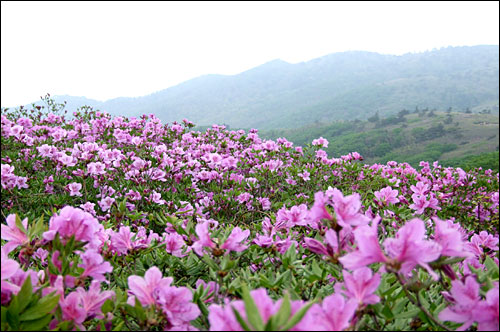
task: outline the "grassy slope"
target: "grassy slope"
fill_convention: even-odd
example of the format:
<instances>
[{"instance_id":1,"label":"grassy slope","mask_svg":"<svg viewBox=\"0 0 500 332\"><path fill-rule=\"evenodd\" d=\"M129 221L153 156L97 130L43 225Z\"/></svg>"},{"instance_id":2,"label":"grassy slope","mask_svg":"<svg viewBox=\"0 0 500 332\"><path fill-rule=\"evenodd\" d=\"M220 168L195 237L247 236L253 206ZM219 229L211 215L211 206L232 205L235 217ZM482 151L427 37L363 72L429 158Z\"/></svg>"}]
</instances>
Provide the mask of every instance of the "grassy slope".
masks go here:
<instances>
[{"instance_id":1,"label":"grassy slope","mask_svg":"<svg viewBox=\"0 0 500 332\"><path fill-rule=\"evenodd\" d=\"M367 121L353 122L318 123L297 129L266 131L261 133L262 137L270 138L285 137L298 145L310 144L312 140L321 136L328 139L330 143L329 147L326 149L330 156L337 156L358 150L364 156L367 163L379 162L384 163L390 160L395 160L400 162L407 161L416 166L420 160L434 161L439 160L443 165L448 160L457 160L466 156L498 151L499 141L499 114L471 114L451 112L451 124L447 112L435 112L435 117L429 117L428 112L424 114L409 114L405 116L406 121L393 124L382 125ZM431 138L422 131L439 125L443 125L443 130L436 133L439 137ZM420 130L421 136L416 135Z\"/></svg>"}]
</instances>

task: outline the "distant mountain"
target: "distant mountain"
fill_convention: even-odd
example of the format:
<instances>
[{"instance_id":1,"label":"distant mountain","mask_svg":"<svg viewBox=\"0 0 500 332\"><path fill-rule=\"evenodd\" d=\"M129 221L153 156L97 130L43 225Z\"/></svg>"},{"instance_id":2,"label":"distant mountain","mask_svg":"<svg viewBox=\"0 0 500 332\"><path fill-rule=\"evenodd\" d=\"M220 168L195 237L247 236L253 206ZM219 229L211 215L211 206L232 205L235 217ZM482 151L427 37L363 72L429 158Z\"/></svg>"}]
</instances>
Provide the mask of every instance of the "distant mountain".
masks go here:
<instances>
[{"instance_id":1,"label":"distant mountain","mask_svg":"<svg viewBox=\"0 0 500 332\"><path fill-rule=\"evenodd\" d=\"M388 116L404 109L413 110L417 107L426 108L464 110L468 108L477 112L487 107L497 113L499 101L499 45L467 47L451 47L420 53L410 53L398 56L359 51L335 53L305 62L292 64L279 60L274 60L236 75L205 75L144 97L132 98L117 98L102 103L81 97L55 96L56 101L67 100L70 111L85 104L116 115L135 116L153 113L165 122L179 121L186 118L198 125L227 124L231 127L268 129L279 128L296 128L309 123L346 119L364 119L378 112L382 116Z\"/></svg>"}]
</instances>

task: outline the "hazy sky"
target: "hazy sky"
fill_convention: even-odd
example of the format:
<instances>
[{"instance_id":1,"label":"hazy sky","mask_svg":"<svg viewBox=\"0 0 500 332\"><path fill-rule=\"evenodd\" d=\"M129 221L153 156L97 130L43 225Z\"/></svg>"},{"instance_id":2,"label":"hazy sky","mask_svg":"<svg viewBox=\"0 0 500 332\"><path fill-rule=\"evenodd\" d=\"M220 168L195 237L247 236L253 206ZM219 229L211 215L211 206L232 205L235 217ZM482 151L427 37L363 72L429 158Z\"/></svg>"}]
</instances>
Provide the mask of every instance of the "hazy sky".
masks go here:
<instances>
[{"instance_id":1,"label":"hazy sky","mask_svg":"<svg viewBox=\"0 0 500 332\"><path fill-rule=\"evenodd\" d=\"M54 95L66 94L104 100L122 96L132 97L146 95L205 74L236 74L277 58L293 63L309 60L332 53L353 50L360 50L399 55L410 52L420 52L448 46L499 45L499 2L337 2L177 2L17 2L1 1L1 106L15 106L35 101L48 92Z\"/></svg>"}]
</instances>

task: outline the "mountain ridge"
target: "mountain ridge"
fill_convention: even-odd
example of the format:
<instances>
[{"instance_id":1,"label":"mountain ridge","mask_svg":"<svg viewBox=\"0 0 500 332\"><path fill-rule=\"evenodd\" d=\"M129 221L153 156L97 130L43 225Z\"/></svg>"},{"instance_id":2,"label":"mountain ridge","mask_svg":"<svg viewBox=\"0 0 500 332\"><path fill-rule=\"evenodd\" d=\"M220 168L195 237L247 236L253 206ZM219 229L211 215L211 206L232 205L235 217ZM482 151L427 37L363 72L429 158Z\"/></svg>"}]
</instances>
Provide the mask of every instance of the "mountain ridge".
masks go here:
<instances>
[{"instance_id":1,"label":"mountain ridge","mask_svg":"<svg viewBox=\"0 0 500 332\"><path fill-rule=\"evenodd\" d=\"M69 109L85 104L115 115L137 116L153 113L164 122L181 121L184 117L199 125L209 125L215 123L224 123L234 127L267 129L278 128L295 128L311 122L350 119L364 119L378 112L382 115L392 115L403 109L413 109L417 107L471 109L476 112L485 107L498 110L498 45L451 47L425 52L400 55L388 55L364 51L349 51L330 54L307 61L294 64L278 59L273 60L235 75L224 75L214 74L204 75L142 97L121 97L101 102L82 97L54 96L57 101L67 100Z\"/></svg>"}]
</instances>

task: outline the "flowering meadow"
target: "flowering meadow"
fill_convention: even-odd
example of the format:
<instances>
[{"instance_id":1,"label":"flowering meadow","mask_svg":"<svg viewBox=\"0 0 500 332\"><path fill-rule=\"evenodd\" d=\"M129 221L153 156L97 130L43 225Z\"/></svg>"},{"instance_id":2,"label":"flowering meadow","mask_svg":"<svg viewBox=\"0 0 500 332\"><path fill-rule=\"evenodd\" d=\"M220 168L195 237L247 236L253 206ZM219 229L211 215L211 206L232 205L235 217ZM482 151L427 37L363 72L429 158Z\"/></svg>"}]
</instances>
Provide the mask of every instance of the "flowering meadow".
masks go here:
<instances>
[{"instance_id":1,"label":"flowering meadow","mask_svg":"<svg viewBox=\"0 0 500 332\"><path fill-rule=\"evenodd\" d=\"M499 330L499 263L498 259L499 175L487 170L465 171L422 162L418 170L405 163L365 165L357 152L330 158L324 150L330 143L321 137L301 148L282 138L275 141L259 138L258 131L231 131L217 124L203 132L195 131L192 122L163 124L153 115L136 118L115 117L83 107L69 119L52 103L49 108L4 110L1 119L1 306L1 330L318 330Z\"/></svg>"}]
</instances>

